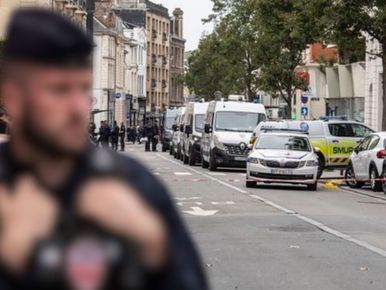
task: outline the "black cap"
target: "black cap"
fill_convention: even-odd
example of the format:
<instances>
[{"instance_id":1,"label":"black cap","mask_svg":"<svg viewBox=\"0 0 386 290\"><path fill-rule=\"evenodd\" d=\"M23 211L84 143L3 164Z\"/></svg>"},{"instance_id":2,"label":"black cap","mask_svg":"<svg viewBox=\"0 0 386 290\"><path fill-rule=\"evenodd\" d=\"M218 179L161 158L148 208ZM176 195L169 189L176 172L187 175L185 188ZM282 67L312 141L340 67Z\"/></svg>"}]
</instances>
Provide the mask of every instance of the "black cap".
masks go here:
<instances>
[{"instance_id":1,"label":"black cap","mask_svg":"<svg viewBox=\"0 0 386 290\"><path fill-rule=\"evenodd\" d=\"M20 9L13 14L7 32L6 40L4 44L3 57L5 61L27 61L41 64L58 65L83 65L90 62L93 49L93 44L82 28L69 20L69 19L56 12L44 9Z\"/></svg>"}]
</instances>

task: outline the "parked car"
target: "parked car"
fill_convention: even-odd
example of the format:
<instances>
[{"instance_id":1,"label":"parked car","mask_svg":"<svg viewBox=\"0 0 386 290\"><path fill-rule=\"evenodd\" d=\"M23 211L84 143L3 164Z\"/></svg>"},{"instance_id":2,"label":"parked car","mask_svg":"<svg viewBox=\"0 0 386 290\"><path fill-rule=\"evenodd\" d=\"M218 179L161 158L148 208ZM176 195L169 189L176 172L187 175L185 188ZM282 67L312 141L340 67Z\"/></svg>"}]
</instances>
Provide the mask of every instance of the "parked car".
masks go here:
<instances>
[{"instance_id":1,"label":"parked car","mask_svg":"<svg viewBox=\"0 0 386 290\"><path fill-rule=\"evenodd\" d=\"M181 151L181 139L182 133L184 129L184 116L186 108L182 107L178 109L176 120L176 121L172 128L173 128L172 147L171 146L172 154L176 159L181 159L182 156Z\"/></svg>"},{"instance_id":2,"label":"parked car","mask_svg":"<svg viewBox=\"0 0 386 290\"><path fill-rule=\"evenodd\" d=\"M176 118L178 113L178 109L168 109L166 113L164 121L164 134L162 140L162 151L165 152L169 150L171 153L171 146L174 130L173 132L173 127L176 123Z\"/></svg>"},{"instance_id":3,"label":"parked car","mask_svg":"<svg viewBox=\"0 0 386 290\"><path fill-rule=\"evenodd\" d=\"M353 188L360 188L369 182L373 191L382 191L383 187L384 161L386 157L386 132L380 132L378 133L374 133L366 137L362 141L354 150L350 158L350 163L345 175L347 185Z\"/></svg>"},{"instance_id":4,"label":"parked car","mask_svg":"<svg viewBox=\"0 0 386 290\"><path fill-rule=\"evenodd\" d=\"M246 187L254 187L258 182L273 183L306 184L309 190L317 190L318 158L316 154L318 151L314 149L308 136L301 131L282 130L276 129L262 132L253 144L248 146L253 148L247 159L247 174Z\"/></svg>"},{"instance_id":5,"label":"parked car","mask_svg":"<svg viewBox=\"0 0 386 290\"><path fill-rule=\"evenodd\" d=\"M319 162L319 168L318 177L322 175L324 169L345 169L349 165L350 157L354 149L363 138L374 132L373 130L361 123L353 121L326 118L322 120L308 121L290 121L286 120L277 122L261 122L256 128L252 136L251 142L253 142L263 129L272 128L283 128L299 130L304 130L308 132L312 145L319 148L321 152L318 152Z\"/></svg>"},{"instance_id":6,"label":"parked car","mask_svg":"<svg viewBox=\"0 0 386 290\"><path fill-rule=\"evenodd\" d=\"M202 102L191 102L186 106L185 117L185 126L184 131L182 135L182 144L181 151L183 156L183 160L184 164L195 165L197 161L201 161L201 142L202 134L204 130L204 121L206 112L208 107L208 103Z\"/></svg>"},{"instance_id":7,"label":"parked car","mask_svg":"<svg viewBox=\"0 0 386 290\"><path fill-rule=\"evenodd\" d=\"M248 154L249 154L248 143L255 128L260 122L266 120L266 114L265 107L261 104L242 102L226 101L222 100L220 101L213 101L209 103L205 118L204 131L202 135L202 146L201 155L203 168L208 168L213 171L220 167L234 167L245 168Z\"/></svg>"}]
</instances>

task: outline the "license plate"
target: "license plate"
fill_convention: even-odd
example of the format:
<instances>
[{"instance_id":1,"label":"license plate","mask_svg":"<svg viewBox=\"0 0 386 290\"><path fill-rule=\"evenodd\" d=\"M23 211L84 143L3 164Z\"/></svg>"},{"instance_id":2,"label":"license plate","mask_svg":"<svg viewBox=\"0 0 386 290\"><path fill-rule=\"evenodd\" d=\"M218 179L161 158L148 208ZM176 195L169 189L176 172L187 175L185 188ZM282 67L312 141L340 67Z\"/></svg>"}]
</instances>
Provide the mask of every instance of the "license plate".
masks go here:
<instances>
[{"instance_id":1,"label":"license plate","mask_svg":"<svg viewBox=\"0 0 386 290\"><path fill-rule=\"evenodd\" d=\"M271 172L272 174L283 175L293 175L293 171L292 170L276 169L272 169Z\"/></svg>"},{"instance_id":2,"label":"license plate","mask_svg":"<svg viewBox=\"0 0 386 290\"><path fill-rule=\"evenodd\" d=\"M235 157L235 159L234 157L235 161L246 161L247 159L247 157Z\"/></svg>"}]
</instances>

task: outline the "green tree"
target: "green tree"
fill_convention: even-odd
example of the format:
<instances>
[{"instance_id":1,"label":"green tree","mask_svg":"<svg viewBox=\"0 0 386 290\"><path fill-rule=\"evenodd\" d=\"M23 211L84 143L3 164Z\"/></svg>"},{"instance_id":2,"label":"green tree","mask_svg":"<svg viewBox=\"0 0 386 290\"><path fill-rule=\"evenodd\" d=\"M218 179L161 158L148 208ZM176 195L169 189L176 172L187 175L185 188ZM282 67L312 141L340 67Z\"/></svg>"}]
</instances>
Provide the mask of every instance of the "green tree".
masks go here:
<instances>
[{"instance_id":1,"label":"green tree","mask_svg":"<svg viewBox=\"0 0 386 290\"><path fill-rule=\"evenodd\" d=\"M256 73L259 69L261 65L261 59L264 53L260 50L259 39L259 35L254 25L254 20L256 17L256 10L253 9L255 0L249 0L247 1L241 1L233 6L226 8L227 13L223 13L221 17L217 17L215 13L208 18L212 19L216 19L216 25L215 32L208 36L202 39L201 43L198 49L189 60L189 69L186 78L186 84L197 93L206 88L197 86L211 81L207 79L210 78L215 82L210 83L216 86L208 86L210 92L215 87L226 95L230 93L245 94L249 100L256 96L259 86L259 80ZM205 70L206 75L199 75ZM216 40L214 46L213 43L214 38ZM216 12L222 9L215 9ZM211 69L205 68L208 65ZM225 5L220 7L225 9Z\"/></svg>"},{"instance_id":2,"label":"green tree","mask_svg":"<svg viewBox=\"0 0 386 290\"><path fill-rule=\"evenodd\" d=\"M221 91L225 94L229 94L232 90L229 79L228 71L230 71L230 66L227 59L223 57L221 40L216 32L213 33L202 38L197 50L193 51L188 59L188 71L185 76L185 82L190 91L208 100L212 99L216 91Z\"/></svg>"},{"instance_id":3,"label":"green tree","mask_svg":"<svg viewBox=\"0 0 386 290\"><path fill-rule=\"evenodd\" d=\"M320 40L323 34L325 22L324 21L324 13L326 9L326 1L320 0L258 0L256 7L258 14L258 20L255 27L261 32L260 40L265 49L266 53L261 71L261 88L272 95L279 95L286 103L288 107L287 117L290 117L292 110L292 104L293 98L297 89L307 89L306 85L303 79L299 78L296 73L303 60L303 53L308 45Z\"/></svg>"},{"instance_id":4,"label":"green tree","mask_svg":"<svg viewBox=\"0 0 386 290\"><path fill-rule=\"evenodd\" d=\"M371 40L375 40L380 43L381 49L376 51L365 51L369 54L382 59L384 71L386 67L386 2L383 0L363 0L359 1L351 0L342 0L338 1L330 0L330 9L328 10L329 22L330 24L327 28L327 34L331 35L336 39L338 44L351 43L358 41L358 39L363 41L364 35L369 37ZM383 73L383 110L382 129L386 131L386 73Z\"/></svg>"}]
</instances>

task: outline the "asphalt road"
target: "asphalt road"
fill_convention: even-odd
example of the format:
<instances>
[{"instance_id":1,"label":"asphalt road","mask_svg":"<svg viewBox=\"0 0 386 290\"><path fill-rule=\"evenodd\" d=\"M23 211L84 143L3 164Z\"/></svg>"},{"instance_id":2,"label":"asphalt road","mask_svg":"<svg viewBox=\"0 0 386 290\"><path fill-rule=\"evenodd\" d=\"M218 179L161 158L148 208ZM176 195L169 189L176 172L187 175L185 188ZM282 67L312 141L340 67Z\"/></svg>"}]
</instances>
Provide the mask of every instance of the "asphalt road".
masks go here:
<instances>
[{"instance_id":1,"label":"asphalt road","mask_svg":"<svg viewBox=\"0 0 386 290\"><path fill-rule=\"evenodd\" d=\"M236 170L222 170L212 173L198 166L190 167L174 159L166 153L144 153L143 146L129 145L128 154L143 161L153 171L154 175L167 185L199 248L213 289L217 290L240 289L246 290L265 289L315 289L326 290L345 289L349 290L386 289L386 196L382 193L373 193L368 189L352 191L346 188L328 189L321 184L317 192L310 192L301 187L289 186L262 186L255 189L244 188L245 172Z\"/></svg>"}]
</instances>

